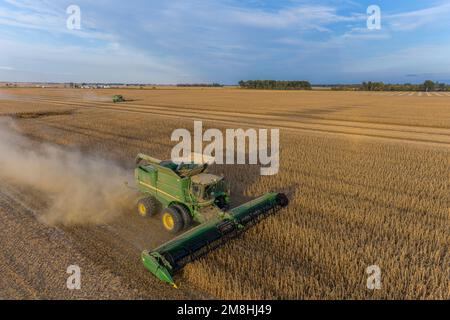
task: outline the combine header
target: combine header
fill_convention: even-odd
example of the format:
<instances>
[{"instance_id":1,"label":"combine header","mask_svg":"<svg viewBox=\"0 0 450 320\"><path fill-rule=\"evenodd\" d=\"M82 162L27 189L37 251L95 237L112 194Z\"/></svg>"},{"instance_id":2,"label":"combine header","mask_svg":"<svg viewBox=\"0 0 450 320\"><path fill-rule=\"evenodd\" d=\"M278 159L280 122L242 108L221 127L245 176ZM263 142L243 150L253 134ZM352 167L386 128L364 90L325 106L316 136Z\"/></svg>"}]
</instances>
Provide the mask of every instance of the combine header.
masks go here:
<instances>
[{"instance_id":1,"label":"combine header","mask_svg":"<svg viewBox=\"0 0 450 320\"><path fill-rule=\"evenodd\" d=\"M206 174L207 164L176 164L170 161L161 161L142 154L137 157L137 166L135 174L140 191L146 196L138 202L138 212L143 216L153 216L162 211L162 220L163 226L168 232L177 233L183 229L189 227L194 221L200 224L170 241L151 251L143 251L142 260L145 267L159 279L175 287L173 275L187 264L224 244L261 220L288 205L288 198L283 193L269 193L228 211L229 199L229 187L222 177Z\"/></svg>"}]
</instances>

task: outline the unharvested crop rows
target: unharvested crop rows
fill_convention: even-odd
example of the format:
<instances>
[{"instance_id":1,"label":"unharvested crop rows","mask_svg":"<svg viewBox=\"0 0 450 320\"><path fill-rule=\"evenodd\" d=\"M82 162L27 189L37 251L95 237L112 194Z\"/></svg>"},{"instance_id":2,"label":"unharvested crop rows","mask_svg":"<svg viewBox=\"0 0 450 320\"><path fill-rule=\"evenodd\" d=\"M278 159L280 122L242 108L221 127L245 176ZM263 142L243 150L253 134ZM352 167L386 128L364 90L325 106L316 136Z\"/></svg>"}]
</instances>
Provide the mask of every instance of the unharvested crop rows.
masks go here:
<instances>
[{"instance_id":1,"label":"unharvested crop rows","mask_svg":"<svg viewBox=\"0 0 450 320\"><path fill-rule=\"evenodd\" d=\"M371 93L365 93L368 94L378 95L385 96L389 96L393 97L398 96L398 97L402 96L419 97L450 97L450 92L373 92Z\"/></svg>"},{"instance_id":2,"label":"unharvested crop rows","mask_svg":"<svg viewBox=\"0 0 450 320\"><path fill-rule=\"evenodd\" d=\"M216 281L223 285L214 286L214 293L224 298L244 296L248 298L371 298L412 298L449 297L448 279L450 275L449 267L448 173L446 169L449 153L430 150L412 150L395 146L371 145L361 144L352 146L352 141L324 141L320 139L289 137L288 142L295 152L285 151L282 155L282 170L278 179L263 179L249 186L247 190L251 195L256 195L268 189L279 190L287 189L292 202L288 210L253 230L244 237L245 246L240 241L230 245L227 250L214 254L215 260L208 258L188 268L188 275L205 288L209 285L200 274L213 274ZM373 293L365 288L365 267L377 263L384 271L383 290ZM225 274L215 268L216 260L224 264ZM236 257L244 257L242 262Z\"/></svg>"}]
</instances>

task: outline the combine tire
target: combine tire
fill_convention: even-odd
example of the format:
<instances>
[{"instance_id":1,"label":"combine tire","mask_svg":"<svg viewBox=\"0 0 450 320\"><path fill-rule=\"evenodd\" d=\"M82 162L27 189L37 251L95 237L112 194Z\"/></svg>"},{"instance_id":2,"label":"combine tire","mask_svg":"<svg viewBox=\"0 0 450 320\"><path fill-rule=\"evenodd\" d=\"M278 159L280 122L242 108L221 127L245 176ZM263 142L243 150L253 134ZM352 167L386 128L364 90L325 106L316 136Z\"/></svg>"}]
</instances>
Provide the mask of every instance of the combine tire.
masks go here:
<instances>
[{"instance_id":1,"label":"combine tire","mask_svg":"<svg viewBox=\"0 0 450 320\"><path fill-rule=\"evenodd\" d=\"M169 232L173 234L175 234L182 230L184 226L183 218L181 214L175 207L172 206L165 209L164 210L162 215L162 219L163 227Z\"/></svg>"},{"instance_id":2,"label":"combine tire","mask_svg":"<svg viewBox=\"0 0 450 320\"><path fill-rule=\"evenodd\" d=\"M189 211L185 206L177 204L176 204L171 207L175 208L181 215L183 220L184 229L185 229L189 228L192 224L193 220L191 215Z\"/></svg>"},{"instance_id":3,"label":"combine tire","mask_svg":"<svg viewBox=\"0 0 450 320\"><path fill-rule=\"evenodd\" d=\"M289 204L289 201L287 197L284 193L280 193L279 195L278 193L276 200L278 205L279 205L284 208L285 207Z\"/></svg>"},{"instance_id":4,"label":"combine tire","mask_svg":"<svg viewBox=\"0 0 450 320\"><path fill-rule=\"evenodd\" d=\"M139 200L137 206L139 215L143 217L150 217L155 216L158 212L159 206L157 200L152 197L148 197Z\"/></svg>"}]
</instances>

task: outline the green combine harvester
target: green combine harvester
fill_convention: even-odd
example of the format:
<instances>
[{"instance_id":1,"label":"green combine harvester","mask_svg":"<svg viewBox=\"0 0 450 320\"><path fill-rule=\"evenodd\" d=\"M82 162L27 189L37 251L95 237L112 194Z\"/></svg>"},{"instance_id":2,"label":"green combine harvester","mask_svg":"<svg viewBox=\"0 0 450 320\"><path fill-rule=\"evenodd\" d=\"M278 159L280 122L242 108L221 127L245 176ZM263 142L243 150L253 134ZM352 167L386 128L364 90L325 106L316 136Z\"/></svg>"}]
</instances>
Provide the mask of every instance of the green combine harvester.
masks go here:
<instances>
[{"instance_id":1,"label":"green combine harvester","mask_svg":"<svg viewBox=\"0 0 450 320\"><path fill-rule=\"evenodd\" d=\"M114 95L112 99L113 101L113 103L118 103L125 102L125 100L123 96L121 95Z\"/></svg>"},{"instance_id":2,"label":"green combine harvester","mask_svg":"<svg viewBox=\"0 0 450 320\"><path fill-rule=\"evenodd\" d=\"M135 176L139 191L145 196L138 201L138 213L145 218L161 214L162 225L169 232L175 234L190 227L194 222L199 225L151 251L143 251L142 256L143 265L158 278L176 288L173 275L187 264L217 248L238 235L251 226L288 205L288 198L283 193L269 193L233 209L229 210L230 198L230 191L229 184L222 177L207 173L208 164L185 163L177 164L171 161L162 161L146 155L139 154L136 160L137 164Z\"/></svg>"}]
</instances>

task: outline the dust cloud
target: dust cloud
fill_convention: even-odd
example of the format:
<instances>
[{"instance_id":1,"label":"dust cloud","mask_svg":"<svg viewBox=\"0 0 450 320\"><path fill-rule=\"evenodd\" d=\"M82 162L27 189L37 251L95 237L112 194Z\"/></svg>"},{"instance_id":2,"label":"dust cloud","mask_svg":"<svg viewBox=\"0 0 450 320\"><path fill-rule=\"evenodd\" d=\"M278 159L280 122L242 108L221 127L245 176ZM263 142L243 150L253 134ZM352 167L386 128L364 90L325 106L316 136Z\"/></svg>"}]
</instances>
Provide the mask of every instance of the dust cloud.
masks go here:
<instances>
[{"instance_id":1,"label":"dust cloud","mask_svg":"<svg viewBox=\"0 0 450 320\"><path fill-rule=\"evenodd\" d=\"M13 95L0 91L0 101L3 100L8 100L15 101L17 97Z\"/></svg>"},{"instance_id":2,"label":"dust cloud","mask_svg":"<svg viewBox=\"0 0 450 320\"><path fill-rule=\"evenodd\" d=\"M103 102L112 102L112 96L109 96L99 95L93 92L83 92L82 97L82 99L86 101Z\"/></svg>"},{"instance_id":3,"label":"dust cloud","mask_svg":"<svg viewBox=\"0 0 450 320\"><path fill-rule=\"evenodd\" d=\"M49 225L63 225L68 226L92 224L104 224L110 222L125 212L130 210L134 202L135 193L125 185L125 181L130 181L133 173L112 162L99 157L86 155L78 151L66 150L60 147L47 144L36 144L21 133L12 120L1 119L0 124L0 180L8 181L25 187L29 187L41 192L49 201L49 206L37 217L40 221Z\"/></svg>"}]
</instances>

